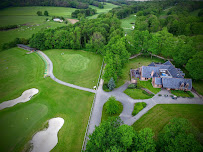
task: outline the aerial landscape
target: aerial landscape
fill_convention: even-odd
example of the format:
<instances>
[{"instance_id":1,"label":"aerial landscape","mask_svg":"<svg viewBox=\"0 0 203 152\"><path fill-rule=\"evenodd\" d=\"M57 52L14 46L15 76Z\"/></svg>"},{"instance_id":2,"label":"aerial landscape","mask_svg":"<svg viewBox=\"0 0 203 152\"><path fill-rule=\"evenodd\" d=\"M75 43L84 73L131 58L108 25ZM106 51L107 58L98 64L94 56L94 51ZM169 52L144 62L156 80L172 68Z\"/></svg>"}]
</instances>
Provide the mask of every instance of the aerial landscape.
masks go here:
<instances>
[{"instance_id":1,"label":"aerial landscape","mask_svg":"<svg viewBox=\"0 0 203 152\"><path fill-rule=\"evenodd\" d=\"M203 152L203 1L198 0L85 0L1 0L0 5L0 152L124 152Z\"/></svg>"}]
</instances>

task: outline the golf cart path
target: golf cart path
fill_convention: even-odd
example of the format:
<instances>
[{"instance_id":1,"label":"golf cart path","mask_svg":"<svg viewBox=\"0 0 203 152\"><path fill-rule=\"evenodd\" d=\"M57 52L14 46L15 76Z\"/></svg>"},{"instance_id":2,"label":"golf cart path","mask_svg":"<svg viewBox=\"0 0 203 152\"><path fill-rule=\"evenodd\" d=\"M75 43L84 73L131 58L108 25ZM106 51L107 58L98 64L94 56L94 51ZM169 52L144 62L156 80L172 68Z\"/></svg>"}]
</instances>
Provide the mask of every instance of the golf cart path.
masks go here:
<instances>
[{"instance_id":1,"label":"golf cart path","mask_svg":"<svg viewBox=\"0 0 203 152\"><path fill-rule=\"evenodd\" d=\"M19 103L21 103L29 101L32 97L33 96L39 92L39 90L35 88L33 88L28 90L27 90L23 92L21 96L15 99L7 101L5 101L1 103L0 104L0 110L5 109L3 108L11 107Z\"/></svg>"},{"instance_id":2,"label":"golf cart path","mask_svg":"<svg viewBox=\"0 0 203 152\"><path fill-rule=\"evenodd\" d=\"M81 90L86 91L93 93L96 93L96 90L91 89L83 87L82 87L72 84L62 81L56 78L53 73L53 64L52 62L46 54L41 51L38 51L38 52L47 62L48 68L49 66L48 70L48 74L51 78L52 79L58 83L66 86Z\"/></svg>"},{"instance_id":3,"label":"golf cart path","mask_svg":"<svg viewBox=\"0 0 203 152\"><path fill-rule=\"evenodd\" d=\"M33 148L31 152L48 152L52 150L57 144L58 143L58 139L57 135L59 130L60 130L64 123L64 119L59 117L55 118L53 118L49 120L49 125L47 129L39 132L34 135L32 141L31 139L31 143L33 147Z\"/></svg>"}]
</instances>

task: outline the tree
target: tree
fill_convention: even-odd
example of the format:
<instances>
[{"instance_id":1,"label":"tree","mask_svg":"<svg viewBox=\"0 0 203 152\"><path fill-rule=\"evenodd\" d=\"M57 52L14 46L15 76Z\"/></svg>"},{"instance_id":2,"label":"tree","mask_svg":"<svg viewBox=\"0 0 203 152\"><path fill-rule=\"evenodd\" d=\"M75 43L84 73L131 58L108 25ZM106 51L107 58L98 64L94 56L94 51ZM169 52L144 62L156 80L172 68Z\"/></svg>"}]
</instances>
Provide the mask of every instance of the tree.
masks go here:
<instances>
[{"instance_id":1,"label":"tree","mask_svg":"<svg viewBox=\"0 0 203 152\"><path fill-rule=\"evenodd\" d=\"M118 104L119 100L118 102L115 97L111 96L107 101L105 104L104 108L107 114L111 115L118 114L120 110L119 103Z\"/></svg>"},{"instance_id":2,"label":"tree","mask_svg":"<svg viewBox=\"0 0 203 152\"><path fill-rule=\"evenodd\" d=\"M116 85L115 86L115 82L112 76L108 83L108 86L109 90L113 90L114 89Z\"/></svg>"},{"instance_id":3,"label":"tree","mask_svg":"<svg viewBox=\"0 0 203 152\"><path fill-rule=\"evenodd\" d=\"M190 72L189 73L193 79L199 80L203 79L203 51L201 51L197 53L192 57L194 58L190 59L186 65L186 69Z\"/></svg>"},{"instance_id":4,"label":"tree","mask_svg":"<svg viewBox=\"0 0 203 152\"><path fill-rule=\"evenodd\" d=\"M44 16L49 16L48 11L44 11Z\"/></svg>"},{"instance_id":5,"label":"tree","mask_svg":"<svg viewBox=\"0 0 203 152\"><path fill-rule=\"evenodd\" d=\"M42 12L41 11L37 11L37 15L40 16L42 16Z\"/></svg>"},{"instance_id":6,"label":"tree","mask_svg":"<svg viewBox=\"0 0 203 152\"><path fill-rule=\"evenodd\" d=\"M189 121L183 118L175 118L171 120L169 124L166 125L160 133L158 139L158 147L161 152L163 151L166 152L199 152L203 150L203 148L200 143L198 143L197 139L198 131Z\"/></svg>"}]
</instances>

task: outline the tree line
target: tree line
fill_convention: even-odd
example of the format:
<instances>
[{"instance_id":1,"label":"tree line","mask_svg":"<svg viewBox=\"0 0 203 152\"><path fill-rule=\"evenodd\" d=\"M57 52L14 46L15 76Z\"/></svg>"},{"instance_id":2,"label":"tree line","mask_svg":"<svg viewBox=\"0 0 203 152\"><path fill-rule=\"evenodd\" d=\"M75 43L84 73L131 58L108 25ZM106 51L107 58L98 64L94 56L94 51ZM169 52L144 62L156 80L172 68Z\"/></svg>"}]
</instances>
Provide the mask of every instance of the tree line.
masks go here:
<instances>
[{"instance_id":1,"label":"tree line","mask_svg":"<svg viewBox=\"0 0 203 152\"><path fill-rule=\"evenodd\" d=\"M96 152L94 151L101 152L132 152L132 151L136 152L140 151L147 152L187 152L185 151L192 152L200 152L203 150L203 146L200 143L199 133L198 129L193 126L187 119L181 118L173 118L162 130L158 135L158 139L155 139L155 135L151 128L146 128L142 129L139 131L135 131L133 127L124 124L119 117L111 117L106 121L101 123L89 137L89 141L87 143L86 148L86 152Z\"/></svg>"},{"instance_id":2,"label":"tree line","mask_svg":"<svg viewBox=\"0 0 203 152\"><path fill-rule=\"evenodd\" d=\"M74 10L76 11L72 12L71 17L80 19L82 17L92 16L92 15L96 14L97 10L96 12L96 9L88 8L89 9L84 9Z\"/></svg>"},{"instance_id":3,"label":"tree line","mask_svg":"<svg viewBox=\"0 0 203 152\"><path fill-rule=\"evenodd\" d=\"M102 8L104 7L102 3L98 2L100 0L25 0L27 1L21 0L1 0L0 6L0 10L1 9L8 7L26 6L48 6L65 7L70 7L80 9L86 9L91 5L98 6L96 7Z\"/></svg>"}]
</instances>

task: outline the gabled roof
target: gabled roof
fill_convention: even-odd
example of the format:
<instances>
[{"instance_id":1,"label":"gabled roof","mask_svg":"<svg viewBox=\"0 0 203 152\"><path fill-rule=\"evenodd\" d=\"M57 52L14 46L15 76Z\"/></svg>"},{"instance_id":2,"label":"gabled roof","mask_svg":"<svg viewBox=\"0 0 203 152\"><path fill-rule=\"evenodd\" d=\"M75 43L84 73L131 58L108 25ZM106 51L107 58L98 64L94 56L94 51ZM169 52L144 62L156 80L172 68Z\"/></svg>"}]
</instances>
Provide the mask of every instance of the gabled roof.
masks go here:
<instances>
[{"instance_id":1,"label":"gabled roof","mask_svg":"<svg viewBox=\"0 0 203 152\"><path fill-rule=\"evenodd\" d=\"M167 62L163 63L163 65L172 65L173 67L173 64L169 61L165 61Z\"/></svg>"},{"instance_id":2,"label":"gabled roof","mask_svg":"<svg viewBox=\"0 0 203 152\"><path fill-rule=\"evenodd\" d=\"M152 63L147 66L155 66L155 63L153 61Z\"/></svg>"},{"instance_id":3,"label":"gabled roof","mask_svg":"<svg viewBox=\"0 0 203 152\"><path fill-rule=\"evenodd\" d=\"M153 75L153 77L159 77L159 75L155 72Z\"/></svg>"},{"instance_id":4,"label":"gabled roof","mask_svg":"<svg viewBox=\"0 0 203 152\"><path fill-rule=\"evenodd\" d=\"M180 89L180 84L185 83L183 84L187 84L188 82L189 86L188 89L191 90L192 88L192 79L177 78L162 78L163 86L165 88L176 89Z\"/></svg>"},{"instance_id":5,"label":"gabled roof","mask_svg":"<svg viewBox=\"0 0 203 152\"><path fill-rule=\"evenodd\" d=\"M155 78L155 84L160 85L162 85L162 78L156 77Z\"/></svg>"}]
</instances>

